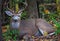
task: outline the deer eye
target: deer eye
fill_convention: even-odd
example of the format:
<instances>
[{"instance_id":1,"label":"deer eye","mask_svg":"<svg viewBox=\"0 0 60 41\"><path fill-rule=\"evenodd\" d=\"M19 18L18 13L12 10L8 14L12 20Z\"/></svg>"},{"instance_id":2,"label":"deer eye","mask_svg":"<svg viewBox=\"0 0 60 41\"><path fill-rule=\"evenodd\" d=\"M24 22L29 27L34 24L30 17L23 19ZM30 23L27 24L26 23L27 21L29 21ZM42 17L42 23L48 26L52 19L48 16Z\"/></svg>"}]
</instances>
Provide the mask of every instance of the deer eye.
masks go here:
<instances>
[{"instance_id":1,"label":"deer eye","mask_svg":"<svg viewBox=\"0 0 60 41\"><path fill-rule=\"evenodd\" d=\"M20 16L21 15L17 16L20 17Z\"/></svg>"}]
</instances>

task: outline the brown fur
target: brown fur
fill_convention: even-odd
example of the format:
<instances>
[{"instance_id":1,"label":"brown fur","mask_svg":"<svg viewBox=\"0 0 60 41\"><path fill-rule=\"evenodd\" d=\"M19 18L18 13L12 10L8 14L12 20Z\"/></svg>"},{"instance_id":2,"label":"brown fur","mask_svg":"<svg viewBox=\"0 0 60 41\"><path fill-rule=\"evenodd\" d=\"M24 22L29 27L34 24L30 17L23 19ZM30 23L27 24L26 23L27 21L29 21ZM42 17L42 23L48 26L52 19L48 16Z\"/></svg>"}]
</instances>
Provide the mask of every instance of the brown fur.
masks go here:
<instances>
[{"instance_id":1,"label":"brown fur","mask_svg":"<svg viewBox=\"0 0 60 41\"><path fill-rule=\"evenodd\" d=\"M34 35L38 32L38 28L42 29L43 31L47 31L49 33L54 31L53 27L43 19L27 19L25 20L21 20L20 23L20 27L18 28L20 31L20 37L22 37L29 34L30 36Z\"/></svg>"}]
</instances>

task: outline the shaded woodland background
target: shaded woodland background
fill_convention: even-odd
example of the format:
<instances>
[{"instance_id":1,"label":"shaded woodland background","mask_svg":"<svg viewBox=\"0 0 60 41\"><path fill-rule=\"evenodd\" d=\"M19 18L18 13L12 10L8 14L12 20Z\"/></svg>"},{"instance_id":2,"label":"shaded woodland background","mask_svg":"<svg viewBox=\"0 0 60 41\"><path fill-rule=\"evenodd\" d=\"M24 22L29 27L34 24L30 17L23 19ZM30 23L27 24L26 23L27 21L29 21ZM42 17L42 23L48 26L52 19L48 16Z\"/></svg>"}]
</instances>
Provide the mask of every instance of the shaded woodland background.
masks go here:
<instances>
[{"instance_id":1,"label":"shaded woodland background","mask_svg":"<svg viewBox=\"0 0 60 41\"><path fill-rule=\"evenodd\" d=\"M59 3L60 5L60 0L27 0L25 1L29 4L28 5L26 9L23 13L21 17L21 19L26 19L35 18L39 18L46 19L48 23L49 22L53 19L51 18L54 18L53 21L55 20L58 21L58 25L60 22L60 16L59 18L60 14L60 7ZM9 16L8 16L4 13L5 9L6 9L4 4L6 4L4 3L10 1L8 0L0 0L0 36L1 34L0 41L2 37L2 31L1 27L2 25L6 25L9 24L10 18ZM55 21L54 23L56 24ZM60 26L59 24L58 26ZM23 1L24 1L25 0L23 0ZM22 1L21 0L21 2L22 2ZM52 23L52 25L53 25L53 24Z\"/></svg>"}]
</instances>

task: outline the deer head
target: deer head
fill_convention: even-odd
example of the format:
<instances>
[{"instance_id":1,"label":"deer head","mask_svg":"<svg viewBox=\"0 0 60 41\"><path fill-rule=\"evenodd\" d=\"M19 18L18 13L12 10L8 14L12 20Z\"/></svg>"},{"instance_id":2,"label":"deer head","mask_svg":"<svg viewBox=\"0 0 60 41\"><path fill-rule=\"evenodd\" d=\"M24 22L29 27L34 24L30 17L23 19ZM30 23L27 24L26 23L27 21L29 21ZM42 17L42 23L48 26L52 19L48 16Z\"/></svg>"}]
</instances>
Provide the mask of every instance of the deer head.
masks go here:
<instances>
[{"instance_id":1,"label":"deer head","mask_svg":"<svg viewBox=\"0 0 60 41\"><path fill-rule=\"evenodd\" d=\"M8 7L7 5L8 10L4 12L9 16L11 16L11 20L10 24L11 28L15 29L15 28L19 29L20 25L20 18L22 13L25 9L27 5L27 3L25 2L22 3L25 5L25 8L19 9L19 11L18 12L14 12L16 11L9 8Z\"/></svg>"},{"instance_id":2,"label":"deer head","mask_svg":"<svg viewBox=\"0 0 60 41\"><path fill-rule=\"evenodd\" d=\"M16 22L20 19L22 12L21 12L17 14L14 13L10 11L5 11L8 16L11 16L11 19Z\"/></svg>"},{"instance_id":3,"label":"deer head","mask_svg":"<svg viewBox=\"0 0 60 41\"><path fill-rule=\"evenodd\" d=\"M9 9L7 5L8 11L5 11L5 12L7 15L12 17L12 21L13 19L15 23L16 21L17 23L18 19L19 21L22 13L25 9L27 5L27 3L25 2L22 3L25 5L26 5L25 8L20 9L16 14L15 11L10 9L10 7Z\"/></svg>"}]
</instances>

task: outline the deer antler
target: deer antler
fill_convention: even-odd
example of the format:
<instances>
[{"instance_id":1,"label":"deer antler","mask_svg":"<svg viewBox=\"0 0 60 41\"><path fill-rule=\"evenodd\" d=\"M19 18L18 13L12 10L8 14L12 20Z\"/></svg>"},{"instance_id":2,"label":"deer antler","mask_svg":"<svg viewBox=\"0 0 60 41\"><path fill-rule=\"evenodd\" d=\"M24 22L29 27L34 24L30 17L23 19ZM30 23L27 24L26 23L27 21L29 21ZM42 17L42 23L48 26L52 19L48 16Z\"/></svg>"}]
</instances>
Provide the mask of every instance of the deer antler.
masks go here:
<instances>
[{"instance_id":1,"label":"deer antler","mask_svg":"<svg viewBox=\"0 0 60 41\"><path fill-rule=\"evenodd\" d=\"M7 5L6 5L8 10L12 12L13 14L14 12L14 10L11 10L8 6L8 2Z\"/></svg>"},{"instance_id":2,"label":"deer antler","mask_svg":"<svg viewBox=\"0 0 60 41\"><path fill-rule=\"evenodd\" d=\"M20 13L25 10L26 6L27 8L27 3L25 2L22 3L25 5L25 8L19 10L18 13Z\"/></svg>"},{"instance_id":3,"label":"deer antler","mask_svg":"<svg viewBox=\"0 0 60 41\"><path fill-rule=\"evenodd\" d=\"M25 2L22 3L25 5L25 8L19 10L18 13L22 13L22 11L24 11L27 6L27 3ZM14 10L11 10L8 6L8 2L7 5L6 5L9 11L12 11L10 12L14 13Z\"/></svg>"}]
</instances>

